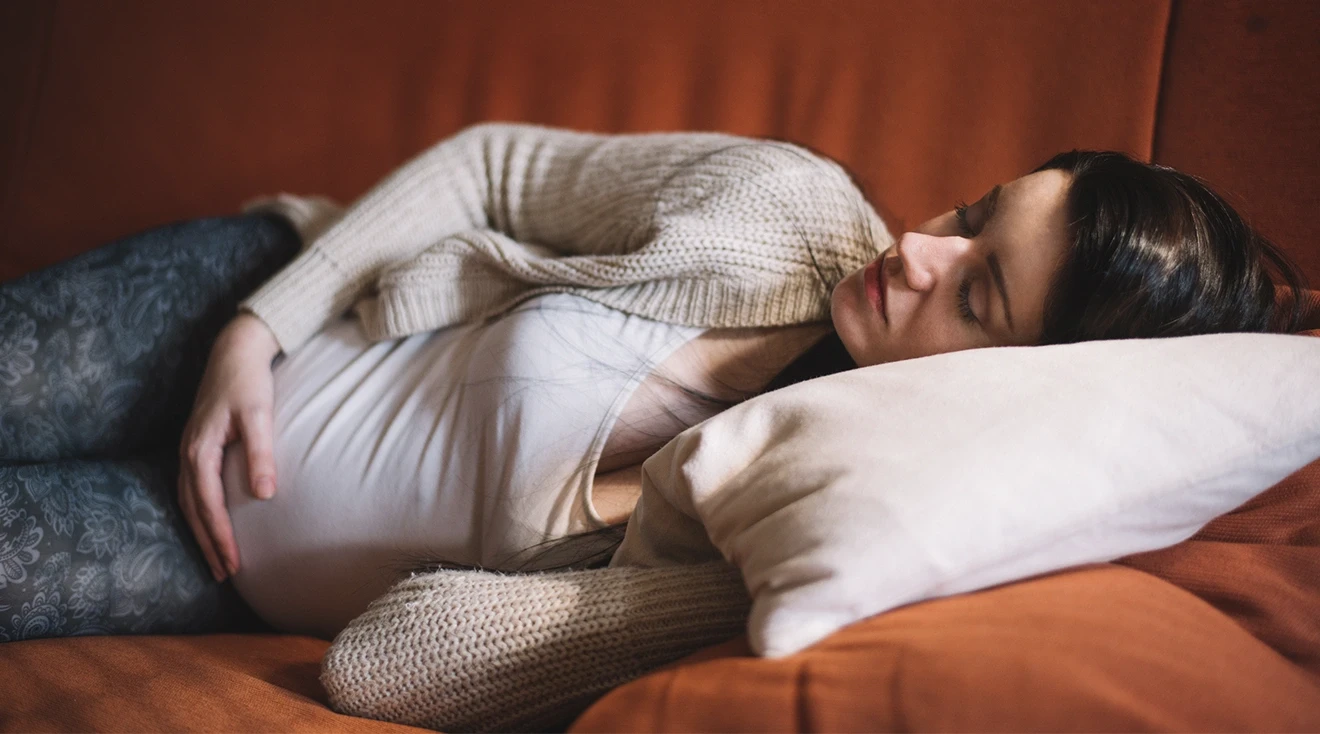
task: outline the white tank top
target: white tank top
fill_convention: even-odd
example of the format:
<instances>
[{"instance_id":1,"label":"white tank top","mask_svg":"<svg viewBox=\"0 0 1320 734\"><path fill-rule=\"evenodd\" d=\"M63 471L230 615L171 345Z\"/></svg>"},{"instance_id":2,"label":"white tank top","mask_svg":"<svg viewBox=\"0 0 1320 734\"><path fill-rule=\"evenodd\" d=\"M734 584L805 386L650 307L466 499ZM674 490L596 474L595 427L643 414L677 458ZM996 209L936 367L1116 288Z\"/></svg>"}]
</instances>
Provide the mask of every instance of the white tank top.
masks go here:
<instances>
[{"instance_id":1,"label":"white tank top","mask_svg":"<svg viewBox=\"0 0 1320 734\"><path fill-rule=\"evenodd\" d=\"M671 325L629 315L570 294L551 294L530 300L497 319L483 324L467 324L396 340L369 343L355 318L339 319L274 366L276 497L267 501L253 499L248 488L245 457L238 443L225 452L222 477L242 563L234 585L254 610L277 629L332 637L407 570L422 561L441 559L499 570L527 559L511 557L536 543L604 526L591 503L590 491L601 452L630 395L665 358L705 329Z\"/></svg>"}]
</instances>

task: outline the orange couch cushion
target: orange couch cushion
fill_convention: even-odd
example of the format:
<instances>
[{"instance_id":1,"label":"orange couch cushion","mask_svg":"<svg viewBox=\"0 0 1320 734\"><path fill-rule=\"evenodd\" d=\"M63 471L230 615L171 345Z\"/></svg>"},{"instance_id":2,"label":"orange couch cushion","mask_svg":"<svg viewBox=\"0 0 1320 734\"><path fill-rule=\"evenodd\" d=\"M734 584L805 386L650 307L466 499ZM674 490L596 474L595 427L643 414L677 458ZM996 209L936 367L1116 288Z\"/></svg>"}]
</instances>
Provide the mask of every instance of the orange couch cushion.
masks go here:
<instances>
[{"instance_id":1,"label":"orange couch cushion","mask_svg":"<svg viewBox=\"0 0 1320 734\"><path fill-rule=\"evenodd\" d=\"M573 3L403 0L378 3L313 0L190 2L159 0L69 4L34 0L5 0L0 12L0 133L0 160L8 165L0 195L0 280L49 264L125 234L176 219L233 212L246 198L282 190L352 199L406 158L466 124L484 120L517 120L603 131L703 129L786 137L814 146L854 167L881 205L912 224L1025 172L1061 149L1091 145L1149 155L1169 0L1060 3L1047 0L1000 4L852 0L755 2L578 0Z\"/></svg>"},{"instance_id":2,"label":"orange couch cushion","mask_svg":"<svg viewBox=\"0 0 1320 734\"><path fill-rule=\"evenodd\" d=\"M1320 246L1316 240L1316 192L1320 190L1320 41L1320 4L1312 0L1277 0L1250 2L1236 1L1175 3L1153 152L1155 160L1206 178L1260 229L1286 249L1309 277L1313 287L1320 287Z\"/></svg>"},{"instance_id":3,"label":"orange couch cushion","mask_svg":"<svg viewBox=\"0 0 1320 734\"><path fill-rule=\"evenodd\" d=\"M1169 548L1124 558L1120 564L1156 575L1199 596L1286 657L1320 679L1320 461L1316 461L1231 513L1217 518L1189 540Z\"/></svg>"},{"instance_id":4,"label":"orange couch cushion","mask_svg":"<svg viewBox=\"0 0 1320 734\"><path fill-rule=\"evenodd\" d=\"M912 605L861 622L796 655L776 660L752 659L744 638L703 653L698 658L615 689L578 719L571 731L1075 731L1120 730L1210 731L1227 730L1291 731L1320 729L1320 682L1195 596L1153 576L1128 568L1103 564L965 595Z\"/></svg>"},{"instance_id":5,"label":"orange couch cushion","mask_svg":"<svg viewBox=\"0 0 1320 734\"><path fill-rule=\"evenodd\" d=\"M327 708L325 694L318 681L320 662L328 643L307 636L251 635L100 637L37 640L0 644L0 666L5 682L0 701L0 730L11 732L145 732L198 731L285 732L416 732L424 730L335 714Z\"/></svg>"}]
</instances>

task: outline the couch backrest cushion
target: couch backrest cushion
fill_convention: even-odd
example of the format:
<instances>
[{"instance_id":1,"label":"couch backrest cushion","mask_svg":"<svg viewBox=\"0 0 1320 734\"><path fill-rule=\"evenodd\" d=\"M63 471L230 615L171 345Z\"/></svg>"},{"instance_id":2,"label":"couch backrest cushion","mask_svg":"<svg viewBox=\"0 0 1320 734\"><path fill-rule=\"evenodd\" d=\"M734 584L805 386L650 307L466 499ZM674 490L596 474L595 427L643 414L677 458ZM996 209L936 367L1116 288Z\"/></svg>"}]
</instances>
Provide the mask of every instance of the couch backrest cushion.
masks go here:
<instances>
[{"instance_id":1,"label":"couch backrest cushion","mask_svg":"<svg viewBox=\"0 0 1320 734\"><path fill-rule=\"evenodd\" d=\"M1304 268L1313 287L1320 287L1320 238L1316 208L1320 198L1320 4L1310 0L1276 0L1257 2L1177 2L1169 39L1154 147L1155 160L1206 178L1269 236L1275 239Z\"/></svg>"},{"instance_id":2,"label":"couch backrest cushion","mask_svg":"<svg viewBox=\"0 0 1320 734\"><path fill-rule=\"evenodd\" d=\"M13 70L0 76L0 120L12 114L18 128L9 140L0 235L0 279L48 264L120 235L177 218L232 212L248 197L283 190L351 199L416 151L474 121L510 119L612 132L695 128L792 138L842 160L857 172L881 207L912 224L1030 169L1061 149L1079 146L1115 148L1149 156L1169 1L1059 3L1048 0L1008 3L783 0L773 3L678 0L656 3L586 0L571 3L397 0L366 4L344 0L306 0L185 3L163 0L83 5L17 0L0 9L0 54Z\"/></svg>"}]
</instances>

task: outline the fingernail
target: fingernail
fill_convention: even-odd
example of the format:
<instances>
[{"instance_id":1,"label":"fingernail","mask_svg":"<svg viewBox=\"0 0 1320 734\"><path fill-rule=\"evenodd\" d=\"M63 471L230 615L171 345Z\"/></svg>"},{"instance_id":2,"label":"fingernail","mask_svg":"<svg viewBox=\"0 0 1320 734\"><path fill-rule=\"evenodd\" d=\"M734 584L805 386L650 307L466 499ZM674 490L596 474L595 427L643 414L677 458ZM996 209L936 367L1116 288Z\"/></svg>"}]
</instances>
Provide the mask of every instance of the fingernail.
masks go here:
<instances>
[{"instance_id":1,"label":"fingernail","mask_svg":"<svg viewBox=\"0 0 1320 734\"><path fill-rule=\"evenodd\" d=\"M267 478L264 477L257 480L256 493L259 498L264 500L272 497L274 492L273 483Z\"/></svg>"},{"instance_id":2,"label":"fingernail","mask_svg":"<svg viewBox=\"0 0 1320 734\"><path fill-rule=\"evenodd\" d=\"M223 582L223 575L219 569L212 568L212 573L214 578L216 582Z\"/></svg>"},{"instance_id":3,"label":"fingernail","mask_svg":"<svg viewBox=\"0 0 1320 734\"><path fill-rule=\"evenodd\" d=\"M226 560L226 568L228 572L228 575L233 576L238 572L238 567L236 562L232 560Z\"/></svg>"}]
</instances>

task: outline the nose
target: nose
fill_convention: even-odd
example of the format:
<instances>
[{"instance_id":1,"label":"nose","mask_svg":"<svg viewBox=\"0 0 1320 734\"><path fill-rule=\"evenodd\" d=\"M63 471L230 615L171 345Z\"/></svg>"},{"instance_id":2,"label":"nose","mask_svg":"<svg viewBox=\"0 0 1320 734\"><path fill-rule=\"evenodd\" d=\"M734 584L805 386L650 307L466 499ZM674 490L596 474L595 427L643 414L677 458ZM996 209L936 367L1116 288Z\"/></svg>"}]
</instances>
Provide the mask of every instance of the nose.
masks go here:
<instances>
[{"instance_id":1,"label":"nose","mask_svg":"<svg viewBox=\"0 0 1320 734\"><path fill-rule=\"evenodd\" d=\"M914 290L928 291L956 266L957 262L970 248L971 240L957 236L940 236L911 232L906 232L898 240L897 249L907 285Z\"/></svg>"}]
</instances>

